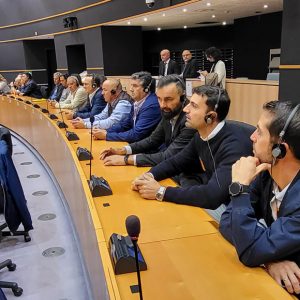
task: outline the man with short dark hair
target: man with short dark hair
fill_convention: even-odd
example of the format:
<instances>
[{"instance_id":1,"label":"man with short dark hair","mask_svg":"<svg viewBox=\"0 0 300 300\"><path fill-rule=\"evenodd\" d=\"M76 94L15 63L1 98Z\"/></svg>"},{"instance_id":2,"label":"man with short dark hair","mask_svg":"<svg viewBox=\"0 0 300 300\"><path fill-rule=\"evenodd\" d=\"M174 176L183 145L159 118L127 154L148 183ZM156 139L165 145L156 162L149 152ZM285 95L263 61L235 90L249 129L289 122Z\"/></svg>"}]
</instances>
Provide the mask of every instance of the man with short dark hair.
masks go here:
<instances>
[{"instance_id":1,"label":"man with short dark hair","mask_svg":"<svg viewBox=\"0 0 300 300\"><path fill-rule=\"evenodd\" d=\"M207 86L202 86L194 89L190 102L184 109L186 113L186 126L197 130L198 132L194 136L190 143L180 152L176 155L162 162L153 168L147 173L136 179L133 184L133 188L138 191L143 198L148 199L155 199L161 201L166 201L212 209L216 209L222 204L228 204L230 200L228 193L228 185L231 180L231 166L237 159L244 155L250 155L252 151L251 143L249 142L249 138L254 129L252 126L237 122L233 123L229 121L224 120L227 115L230 104L230 100L226 91L217 87ZM160 185L157 181L178 175L183 172L189 174L199 173L196 183L191 182L190 186L176 187L165 187Z\"/></svg>"},{"instance_id":2,"label":"man with short dark hair","mask_svg":"<svg viewBox=\"0 0 300 300\"><path fill-rule=\"evenodd\" d=\"M94 136L98 139L104 139L108 141L126 141L130 143L138 141L150 135L151 132L155 129L161 118L160 110L157 98L154 92L154 81L150 73L141 71L143 72L138 72L131 75L130 86L130 90L131 96L134 101L130 114L127 118L116 124L115 124L110 128L106 130L102 129L97 129L93 130Z\"/></svg>"},{"instance_id":3,"label":"man with short dark hair","mask_svg":"<svg viewBox=\"0 0 300 300\"><path fill-rule=\"evenodd\" d=\"M241 262L250 267L257 267L264 264L270 275L276 280L279 285L285 286L288 292L300 294L300 229L300 137L300 105L296 106L290 102L272 101L265 104L255 132L251 136L253 147L254 157L243 157L232 166L232 182L229 187L231 201L226 211L222 216L220 224L220 231L227 240L234 245Z\"/></svg>"},{"instance_id":4,"label":"man with short dark hair","mask_svg":"<svg viewBox=\"0 0 300 300\"><path fill-rule=\"evenodd\" d=\"M153 166L173 156L179 152L189 143L196 131L194 129L185 127L186 117L183 108L188 102L185 96L185 84L181 77L174 74L165 76L158 81L156 93L162 114L162 119L150 136L138 142L132 143L122 148L111 148L102 152L101 157L104 161L104 165L125 165L148 166Z\"/></svg>"},{"instance_id":5,"label":"man with short dark hair","mask_svg":"<svg viewBox=\"0 0 300 300\"><path fill-rule=\"evenodd\" d=\"M42 97L42 95L39 87L33 79L31 74L27 72L28 73L23 73L21 76L21 81L23 85L17 93L22 96L28 96L41 99Z\"/></svg>"}]
</instances>

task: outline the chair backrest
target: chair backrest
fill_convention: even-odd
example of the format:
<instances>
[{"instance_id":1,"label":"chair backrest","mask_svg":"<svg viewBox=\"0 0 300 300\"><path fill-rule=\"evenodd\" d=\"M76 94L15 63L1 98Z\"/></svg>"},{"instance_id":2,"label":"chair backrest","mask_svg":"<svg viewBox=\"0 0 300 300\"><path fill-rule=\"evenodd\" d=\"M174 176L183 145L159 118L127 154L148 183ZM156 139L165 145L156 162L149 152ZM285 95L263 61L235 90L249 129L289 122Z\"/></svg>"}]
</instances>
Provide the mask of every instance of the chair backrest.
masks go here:
<instances>
[{"instance_id":1,"label":"chair backrest","mask_svg":"<svg viewBox=\"0 0 300 300\"><path fill-rule=\"evenodd\" d=\"M43 98L48 98L48 87L46 86L40 86L40 90Z\"/></svg>"},{"instance_id":2,"label":"chair backrest","mask_svg":"<svg viewBox=\"0 0 300 300\"><path fill-rule=\"evenodd\" d=\"M9 130L7 128L3 127L0 126L0 140L4 140L7 143L10 155L12 155L13 149L12 143L11 134Z\"/></svg>"}]
</instances>

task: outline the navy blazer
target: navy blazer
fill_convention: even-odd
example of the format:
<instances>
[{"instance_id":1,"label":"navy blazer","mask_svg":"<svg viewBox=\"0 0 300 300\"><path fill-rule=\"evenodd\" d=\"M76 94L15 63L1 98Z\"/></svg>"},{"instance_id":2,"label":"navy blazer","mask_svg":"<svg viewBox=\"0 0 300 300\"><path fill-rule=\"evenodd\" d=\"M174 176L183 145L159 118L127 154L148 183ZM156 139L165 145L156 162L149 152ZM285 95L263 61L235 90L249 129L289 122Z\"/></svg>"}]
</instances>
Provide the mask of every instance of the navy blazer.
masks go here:
<instances>
[{"instance_id":1,"label":"navy blazer","mask_svg":"<svg viewBox=\"0 0 300 300\"><path fill-rule=\"evenodd\" d=\"M225 238L235 246L240 260L246 265L252 267L259 266L266 263L281 260L291 260L296 262L300 266L300 199L300 171L290 185L283 199L278 212L278 217L275 222L271 216L270 201L273 197L272 190L272 180L268 171L265 171L257 177L250 187L251 189L250 194L242 194L233 198L227 209L222 215L220 225L220 232ZM259 220L264 219L268 227L263 225Z\"/></svg>"},{"instance_id":2,"label":"navy blazer","mask_svg":"<svg viewBox=\"0 0 300 300\"><path fill-rule=\"evenodd\" d=\"M41 99L42 97L42 95L39 87L34 80L29 80L27 84L22 87L21 87L20 91L25 95L23 96L29 96L34 98L38 98Z\"/></svg>"},{"instance_id":3,"label":"navy blazer","mask_svg":"<svg viewBox=\"0 0 300 300\"><path fill-rule=\"evenodd\" d=\"M150 135L155 128L159 122L161 118L161 112L157 97L154 93L150 93L143 104L138 113L136 118L135 125L133 119L134 107L133 105L129 116L125 120L113 126L107 130L106 140L111 141L126 141L130 143L140 140Z\"/></svg>"},{"instance_id":4,"label":"navy blazer","mask_svg":"<svg viewBox=\"0 0 300 300\"><path fill-rule=\"evenodd\" d=\"M65 87L61 84L58 84L57 89L56 95L54 98L53 95L56 88L56 85L55 85L50 94L49 99L57 101L60 101L61 96L63 91Z\"/></svg>"},{"instance_id":5,"label":"navy blazer","mask_svg":"<svg viewBox=\"0 0 300 300\"><path fill-rule=\"evenodd\" d=\"M14 165L6 143L4 140L0 140L0 180L1 184L0 187L4 195L4 202L5 200L4 210L5 220L7 224L9 229L13 232L17 230L20 224L22 223L25 231L33 230L31 217L27 207L26 201L22 186L19 179L17 172Z\"/></svg>"},{"instance_id":6,"label":"navy blazer","mask_svg":"<svg viewBox=\"0 0 300 300\"><path fill-rule=\"evenodd\" d=\"M76 112L74 114L73 118L79 117L83 119L91 117L101 113L104 108L106 107L107 103L106 103L102 94L102 90L100 87L92 98L91 105L89 99L88 100L84 106Z\"/></svg>"}]
</instances>

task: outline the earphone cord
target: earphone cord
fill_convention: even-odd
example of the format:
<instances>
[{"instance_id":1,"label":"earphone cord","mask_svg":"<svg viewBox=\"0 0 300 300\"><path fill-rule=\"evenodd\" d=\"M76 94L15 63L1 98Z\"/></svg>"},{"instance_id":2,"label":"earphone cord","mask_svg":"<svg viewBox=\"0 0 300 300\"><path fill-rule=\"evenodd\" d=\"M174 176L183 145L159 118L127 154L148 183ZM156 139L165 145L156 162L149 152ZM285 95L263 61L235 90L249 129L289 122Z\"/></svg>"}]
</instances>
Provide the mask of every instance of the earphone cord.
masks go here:
<instances>
[{"instance_id":1,"label":"earphone cord","mask_svg":"<svg viewBox=\"0 0 300 300\"><path fill-rule=\"evenodd\" d=\"M208 140L207 138L207 143L211 157L213 161L214 170L216 175L216 179L219 187L220 189L221 187L218 176L215 162L213 154Z\"/></svg>"}]
</instances>

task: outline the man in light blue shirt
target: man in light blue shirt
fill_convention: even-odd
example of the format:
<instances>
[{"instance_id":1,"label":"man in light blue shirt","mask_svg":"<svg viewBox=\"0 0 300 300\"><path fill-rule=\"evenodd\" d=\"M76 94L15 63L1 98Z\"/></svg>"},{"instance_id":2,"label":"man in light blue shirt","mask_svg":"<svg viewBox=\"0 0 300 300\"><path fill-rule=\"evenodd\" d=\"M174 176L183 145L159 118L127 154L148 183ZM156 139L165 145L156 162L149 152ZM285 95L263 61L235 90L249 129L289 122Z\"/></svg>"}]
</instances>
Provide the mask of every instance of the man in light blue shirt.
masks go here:
<instances>
[{"instance_id":1,"label":"man in light blue shirt","mask_svg":"<svg viewBox=\"0 0 300 300\"><path fill-rule=\"evenodd\" d=\"M122 85L118 79L107 79L103 84L102 89L102 93L105 100L107 104L103 111L99 114L95 116L95 120L93 124L94 127L102 129L107 129L111 127L115 124L125 119L129 116L131 110L132 104L132 99L127 93L122 90ZM76 128L91 128L90 118L85 119L77 118L71 121L72 125Z\"/></svg>"}]
</instances>

